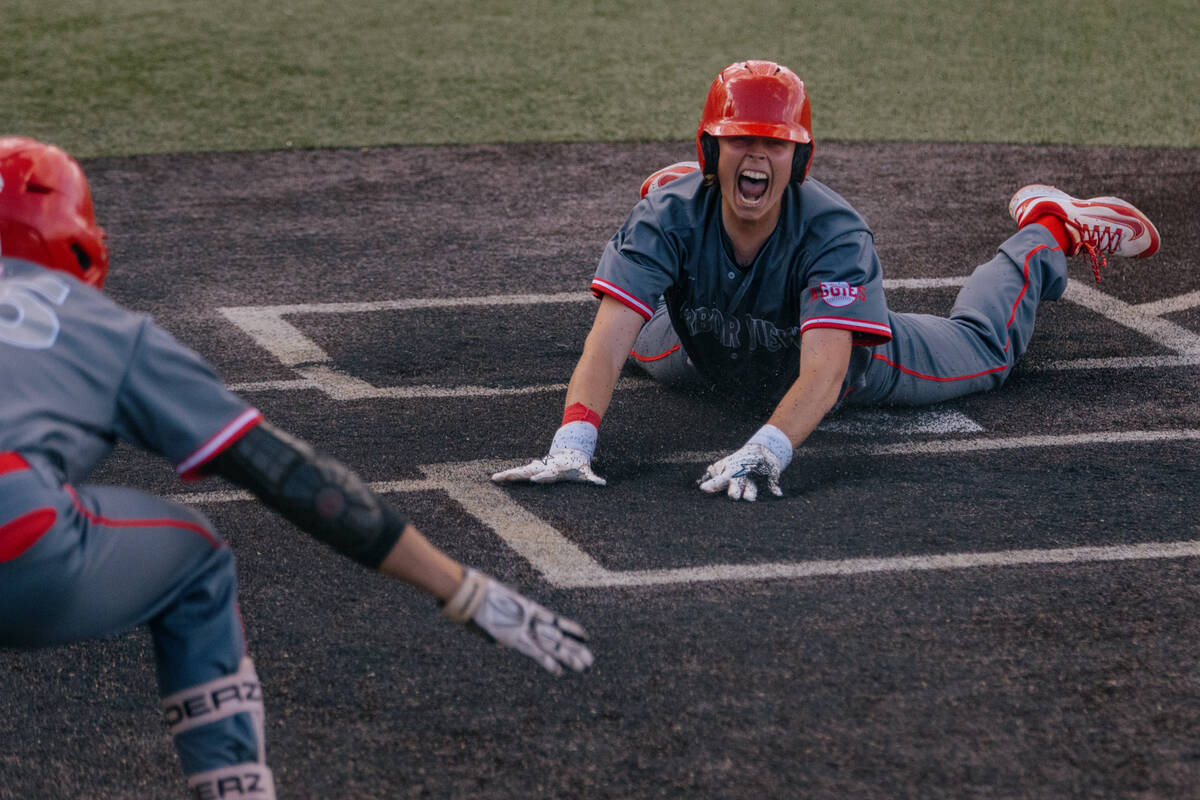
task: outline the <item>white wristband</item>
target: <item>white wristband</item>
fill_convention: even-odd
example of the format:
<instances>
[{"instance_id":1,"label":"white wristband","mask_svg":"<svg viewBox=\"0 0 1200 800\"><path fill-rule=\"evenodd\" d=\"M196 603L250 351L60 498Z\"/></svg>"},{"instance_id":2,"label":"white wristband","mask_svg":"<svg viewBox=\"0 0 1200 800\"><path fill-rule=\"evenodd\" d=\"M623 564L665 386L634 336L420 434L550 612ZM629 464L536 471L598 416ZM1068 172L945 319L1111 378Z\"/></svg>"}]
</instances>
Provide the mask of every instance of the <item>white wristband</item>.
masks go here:
<instances>
[{"instance_id":1,"label":"white wristband","mask_svg":"<svg viewBox=\"0 0 1200 800\"><path fill-rule=\"evenodd\" d=\"M748 440L747 444L758 444L765 447L776 456L780 463L780 470L785 469L792 459L794 451L789 438L778 428L769 424L763 426Z\"/></svg>"},{"instance_id":2,"label":"white wristband","mask_svg":"<svg viewBox=\"0 0 1200 800\"><path fill-rule=\"evenodd\" d=\"M458 623L464 623L471 619L485 599L488 577L467 566L464 570L464 579L454 594L443 606L443 614Z\"/></svg>"},{"instance_id":3,"label":"white wristband","mask_svg":"<svg viewBox=\"0 0 1200 800\"><path fill-rule=\"evenodd\" d=\"M595 425L586 421L578 420L562 425L558 430L553 439L549 451L550 455L565 450L573 450L585 452L589 462L593 457L598 437L598 430Z\"/></svg>"}]
</instances>

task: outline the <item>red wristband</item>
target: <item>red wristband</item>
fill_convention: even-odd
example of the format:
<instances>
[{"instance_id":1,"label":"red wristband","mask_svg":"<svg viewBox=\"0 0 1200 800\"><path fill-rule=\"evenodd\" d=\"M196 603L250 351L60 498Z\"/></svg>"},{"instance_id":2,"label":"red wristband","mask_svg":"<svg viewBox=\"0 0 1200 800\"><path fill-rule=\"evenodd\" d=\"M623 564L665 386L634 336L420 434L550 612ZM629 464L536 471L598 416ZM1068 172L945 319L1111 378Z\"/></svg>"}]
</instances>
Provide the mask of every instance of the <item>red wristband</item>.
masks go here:
<instances>
[{"instance_id":1,"label":"red wristband","mask_svg":"<svg viewBox=\"0 0 1200 800\"><path fill-rule=\"evenodd\" d=\"M581 403L577 402L569 406L565 409L561 424L565 425L571 422L578 421L584 421L589 423L598 429L601 421L601 417L598 413Z\"/></svg>"}]
</instances>

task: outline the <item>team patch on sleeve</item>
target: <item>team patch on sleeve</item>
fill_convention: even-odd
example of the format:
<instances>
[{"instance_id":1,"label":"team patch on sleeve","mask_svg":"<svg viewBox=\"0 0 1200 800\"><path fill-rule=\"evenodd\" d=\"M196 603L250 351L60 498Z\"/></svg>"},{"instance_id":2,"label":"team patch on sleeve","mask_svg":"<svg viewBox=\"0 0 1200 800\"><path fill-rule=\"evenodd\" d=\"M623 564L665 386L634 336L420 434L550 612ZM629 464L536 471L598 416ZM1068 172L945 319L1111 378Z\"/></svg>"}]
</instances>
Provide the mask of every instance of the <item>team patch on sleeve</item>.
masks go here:
<instances>
[{"instance_id":1,"label":"team patch on sleeve","mask_svg":"<svg viewBox=\"0 0 1200 800\"><path fill-rule=\"evenodd\" d=\"M864 286L853 286L843 280L834 282L824 282L811 290L811 297L814 302L820 300L832 307L843 307L866 300L866 291Z\"/></svg>"}]
</instances>

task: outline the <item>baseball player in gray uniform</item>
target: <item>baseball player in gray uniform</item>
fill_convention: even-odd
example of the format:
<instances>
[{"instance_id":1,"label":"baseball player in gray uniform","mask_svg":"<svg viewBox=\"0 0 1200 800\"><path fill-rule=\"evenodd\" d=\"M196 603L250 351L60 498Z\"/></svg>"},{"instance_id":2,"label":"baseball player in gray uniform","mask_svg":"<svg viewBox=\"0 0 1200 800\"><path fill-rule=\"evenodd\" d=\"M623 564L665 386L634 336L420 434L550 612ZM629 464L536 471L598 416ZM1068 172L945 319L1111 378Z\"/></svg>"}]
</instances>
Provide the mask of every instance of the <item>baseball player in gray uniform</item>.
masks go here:
<instances>
[{"instance_id":1,"label":"baseball player in gray uniform","mask_svg":"<svg viewBox=\"0 0 1200 800\"><path fill-rule=\"evenodd\" d=\"M697 162L681 162L658 171L642 184L642 198L605 248L590 288L602 300L567 390L563 419L544 458L492 475L494 481L605 483L591 468L600 423L627 357L665 384L700 385L775 401L775 411L740 449L710 465L698 482L700 490L755 501L761 485L781 496L780 477L798 447L838 404L921 405L1000 387L1029 343L1039 302L1059 298L1067 286L1067 257L1088 254L1097 278L1106 256L1147 257L1158 251L1159 234L1143 213L1116 196L1079 200L1051 186L1033 185L1017 190L1008 207L1019 228L965 283L948 318L890 311L872 234L862 217L837 193L808 175L814 152L809 101L803 82L790 70L767 60L730 64L711 84L697 131Z\"/></svg>"},{"instance_id":2,"label":"baseball player in gray uniform","mask_svg":"<svg viewBox=\"0 0 1200 800\"><path fill-rule=\"evenodd\" d=\"M0 471L0 647L38 647L102 636L145 624L152 634L164 714L191 791L197 798L275 798L273 775L265 763L263 698L239 619L233 554L205 517L192 508L131 489L90 485L86 478L120 440L169 458L185 480L216 473L245 488L307 532L363 565L409 582L439 599L447 616L529 656L554 673L585 670L593 661L582 628L439 551L346 467L269 425L257 410L229 391L207 363L146 317L120 308L100 291L109 263L103 232L95 222L90 190L79 164L58 148L22 137L0 138Z\"/></svg>"}]
</instances>

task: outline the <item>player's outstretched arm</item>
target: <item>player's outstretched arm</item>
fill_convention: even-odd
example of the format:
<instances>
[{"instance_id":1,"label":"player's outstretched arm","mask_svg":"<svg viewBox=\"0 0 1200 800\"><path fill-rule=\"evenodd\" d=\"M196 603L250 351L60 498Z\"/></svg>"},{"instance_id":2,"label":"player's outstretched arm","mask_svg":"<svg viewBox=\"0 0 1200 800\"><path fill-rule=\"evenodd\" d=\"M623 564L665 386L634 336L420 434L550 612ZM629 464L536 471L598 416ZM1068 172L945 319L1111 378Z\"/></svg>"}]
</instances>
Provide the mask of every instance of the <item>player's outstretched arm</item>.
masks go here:
<instances>
[{"instance_id":1,"label":"player's outstretched arm","mask_svg":"<svg viewBox=\"0 0 1200 800\"><path fill-rule=\"evenodd\" d=\"M557 675L566 667L581 671L593 663L582 627L559 616L488 577L465 567L432 545L396 509L373 493L353 471L334 459L316 453L309 446L262 421L214 459L210 470L246 489L303 530L353 560L418 587L441 601L449 616L484 633L488 638L524 653Z\"/></svg>"},{"instance_id":2,"label":"player's outstretched arm","mask_svg":"<svg viewBox=\"0 0 1200 800\"><path fill-rule=\"evenodd\" d=\"M710 493L725 492L731 499L753 501L757 499L760 481L774 496L781 496L780 477L790 462L794 451L811 433L835 404L848 367L852 345L850 331L816 328L803 334L799 375L765 425L734 453L710 465L698 482L701 490Z\"/></svg>"},{"instance_id":3,"label":"player's outstretched arm","mask_svg":"<svg viewBox=\"0 0 1200 800\"><path fill-rule=\"evenodd\" d=\"M598 436L598 426L609 404L622 367L644 321L641 315L609 296L604 296L568 387L562 424L554 436L546 456L524 465L492 474L492 481L547 483L570 481L602 486L606 483L591 467Z\"/></svg>"}]
</instances>

